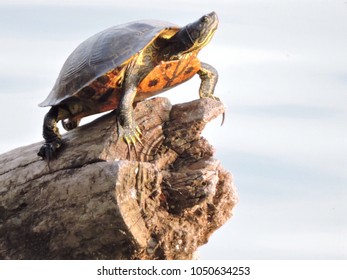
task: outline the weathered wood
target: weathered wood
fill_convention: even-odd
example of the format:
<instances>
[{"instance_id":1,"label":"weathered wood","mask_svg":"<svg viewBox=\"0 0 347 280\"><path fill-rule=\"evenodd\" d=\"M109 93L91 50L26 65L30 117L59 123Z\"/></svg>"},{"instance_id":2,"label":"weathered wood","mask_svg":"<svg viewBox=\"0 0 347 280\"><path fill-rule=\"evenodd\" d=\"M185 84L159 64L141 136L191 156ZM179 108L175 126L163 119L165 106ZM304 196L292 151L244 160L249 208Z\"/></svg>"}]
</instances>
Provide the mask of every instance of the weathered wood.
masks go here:
<instances>
[{"instance_id":1,"label":"weathered wood","mask_svg":"<svg viewBox=\"0 0 347 280\"><path fill-rule=\"evenodd\" d=\"M48 164L36 155L42 143L37 143L0 155L0 259L191 259L198 247L207 242L210 235L230 218L233 208L237 201L237 197L231 174L222 168L219 161L213 158L213 147L200 135L206 123L225 111L222 102L206 99L199 100L173 106L164 98L156 98L138 103L135 109L136 120L142 131L143 146L137 145L136 150L132 147L129 153L126 143L118 138L115 113L110 113L86 125L71 131L63 135L64 145L57 159Z\"/></svg>"}]
</instances>

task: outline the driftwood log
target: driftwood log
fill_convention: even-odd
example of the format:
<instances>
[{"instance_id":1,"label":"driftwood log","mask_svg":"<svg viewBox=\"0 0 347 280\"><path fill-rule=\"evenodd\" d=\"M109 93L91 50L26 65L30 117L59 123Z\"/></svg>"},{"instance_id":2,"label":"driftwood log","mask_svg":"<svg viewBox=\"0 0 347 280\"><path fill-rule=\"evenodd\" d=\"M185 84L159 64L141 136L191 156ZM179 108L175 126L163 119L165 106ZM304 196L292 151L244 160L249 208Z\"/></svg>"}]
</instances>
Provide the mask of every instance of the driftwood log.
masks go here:
<instances>
[{"instance_id":1,"label":"driftwood log","mask_svg":"<svg viewBox=\"0 0 347 280\"><path fill-rule=\"evenodd\" d=\"M204 125L225 111L222 102L206 99L198 100L183 104L172 106L166 98L156 98L138 103L135 109L136 120L142 131L143 146L139 145L129 151L124 141L117 138L116 113L112 112L88 124L71 131L63 135L64 145L57 158L48 164L36 155L42 143L37 143L13 150L0 156L0 259L191 259L199 246L206 243L210 235L230 218L237 198L231 174L222 168L218 160L213 158L214 149L201 135Z\"/></svg>"}]
</instances>

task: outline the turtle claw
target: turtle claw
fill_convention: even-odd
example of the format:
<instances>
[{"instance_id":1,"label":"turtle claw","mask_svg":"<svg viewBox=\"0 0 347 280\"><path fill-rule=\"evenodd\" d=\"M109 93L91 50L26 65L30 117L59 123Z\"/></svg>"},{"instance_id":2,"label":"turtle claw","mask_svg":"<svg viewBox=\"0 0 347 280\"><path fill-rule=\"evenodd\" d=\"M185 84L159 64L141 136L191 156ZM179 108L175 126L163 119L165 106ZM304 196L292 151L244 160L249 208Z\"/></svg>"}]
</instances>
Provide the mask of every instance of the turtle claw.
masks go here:
<instances>
[{"instance_id":1,"label":"turtle claw","mask_svg":"<svg viewBox=\"0 0 347 280\"><path fill-rule=\"evenodd\" d=\"M220 98L217 97L213 95L211 95L207 97L217 101L221 101ZM225 110L222 115L222 119L221 126L224 124L225 118Z\"/></svg>"},{"instance_id":2,"label":"turtle claw","mask_svg":"<svg viewBox=\"0 0 347 280\"><path fill-rule=\"evenodd\" d=\"M221 127L224 123L225 119L225 112L223 112L222 117Z\"/></svg>"},{"instance_id":3,"label":"turtle claw","mask_svg":"<svg viewBox=\"0 0 347 280\"><path fill-rule=\"evenodd\" d=\"M201 95L200 94L200 98L210 98L216 101L221 101L220 98L219 98L216 96L212 94L210 94L205 96ZM221 126L224 124L225 118L225 112L223 112Z\"/></svg>"},{"instance_id":4,"label":"turtle claw","mask_svg":"<svg viewBox=\"0 0 347 280\"><path fill-rule=\"evenodd\" d=\"M118 125L118 130L119 138L123 138L128 147L129 153L132 145L133 146L136 147L136 144L139 143L142 145L140 146L144 146L141 140L142 133L139 127L138 126L132 127L123 127L119 122Z\"/></svg>"},{"instance_id":5,"label":"turtle claw","mask_svg":"<svg viewBox=\"0 0 347 280\"><path fill-rule=\"evenodd\" d=\"M132 131L132 134L131 132L129 133L125 133L123 134L123 138L128 145L128 146L132 145L135 146L138 141L143 147L143 144L140 138L140 134L136 131Z\"/></svg>"},{"instance_id":6,"label":"turtle claw","mask_svg":"<svg viewBox=\"0 0 347 280\"><path fill-rule=\"evenodd\" d=\"M221 101L220 98L217 97L213 95L210 95L209 98L210 98L217 101ZM222 115L222 119L221 126L224 124L225 118L225 110Z\"/></svg>"},{"instance_id":7,"label":"turtle claw","mask_svg":"<svg viewBox=\"0 0 347 280\"><path fill-rule=\"evenodd\" d=\"M137 125L136 127L136 131L140 137L141 135L142 137L142 133L139 127ZM137 139L140 141L138 142L142 142L139 140L141 139ZM143 143L141 143L141 144L142 144Z\"/></svg>"},{"instance_id":8,"label":"turtle claw","mask_svg":"<svg viewBox=\"0 0 347 280\"><path fill-rule=\"evenodd\" d=\"M47 161L48 162L54 159L57 152L57 149L61 146L61 142L59 141L53 141L55 142L46 143L42 145L37 155L41 157L42 157L42 159Z\"/></svg>"}]
</instances>

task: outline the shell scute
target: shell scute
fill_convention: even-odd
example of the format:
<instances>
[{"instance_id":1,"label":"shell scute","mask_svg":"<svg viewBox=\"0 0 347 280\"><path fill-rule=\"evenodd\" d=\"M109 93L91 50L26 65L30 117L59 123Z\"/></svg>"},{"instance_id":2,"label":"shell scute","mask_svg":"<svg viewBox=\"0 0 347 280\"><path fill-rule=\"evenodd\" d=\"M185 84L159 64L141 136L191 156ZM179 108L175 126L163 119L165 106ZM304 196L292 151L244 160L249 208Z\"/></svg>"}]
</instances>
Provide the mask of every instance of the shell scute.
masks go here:
<instances>
[{"instance_id":1,"label":"shell scute","mask_svg":"<svg viewBox=\"0 0 347 280\"><path fill-rule=\"evenodd\" d=\"M179 30L177 26L171 23L156 21L137 21L125 24L109 28L94 35L83 42L75 49L67 59L62 68L54 86L47 98L39 105L43 107L57 105L64 102L74 96L78 98L78 94L82 89L91 84L108 73L114 69L122 68L129 62L134 55L142 50L146 46L162 33L168 30L172 30L172 35ZM111 81L120 82L114 79Z\"/></svg>"}]
</instances>

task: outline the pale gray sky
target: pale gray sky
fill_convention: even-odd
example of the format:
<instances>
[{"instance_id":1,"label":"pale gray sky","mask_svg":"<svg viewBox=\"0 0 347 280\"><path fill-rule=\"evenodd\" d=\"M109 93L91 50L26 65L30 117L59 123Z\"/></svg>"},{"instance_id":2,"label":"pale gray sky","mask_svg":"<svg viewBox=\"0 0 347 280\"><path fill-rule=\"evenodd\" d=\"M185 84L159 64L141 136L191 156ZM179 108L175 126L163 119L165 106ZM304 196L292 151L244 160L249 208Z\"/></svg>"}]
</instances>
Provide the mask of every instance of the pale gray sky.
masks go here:
<instances>
[{"instance_id":1,"label":"pale gray sky","mask_svg":"<svg viewBox=\"0 0 347 280\"><path fill-rule=\"evenodd\" d=\"M41 140L42 119L47 110L37 107L50 91L66 58L77 45L89 36L110 26L142 18L164 20L184 25L213 10L219 14L220 26L213 40L200 54L201 60L211 64L219 71L220 77L215 94L223 100L228 109L224 126L220 127L220 119L208 125L205 135L215 147L224 167L234 174L240 200L232 219L212 236L209 243L199 251L202 259L346 259L347 255L347 171L346 123L347 85L347 1L343 0L237 0L196 1L192 0L170 1L149 0L145 1L90 0L48 1L0 0L0 134L0 153ZM198 98L199 78L194 79L164 94L175 104Z\"/></svg>"}]
</instances>

